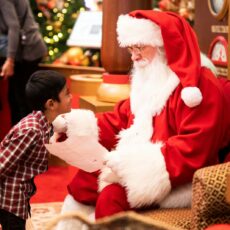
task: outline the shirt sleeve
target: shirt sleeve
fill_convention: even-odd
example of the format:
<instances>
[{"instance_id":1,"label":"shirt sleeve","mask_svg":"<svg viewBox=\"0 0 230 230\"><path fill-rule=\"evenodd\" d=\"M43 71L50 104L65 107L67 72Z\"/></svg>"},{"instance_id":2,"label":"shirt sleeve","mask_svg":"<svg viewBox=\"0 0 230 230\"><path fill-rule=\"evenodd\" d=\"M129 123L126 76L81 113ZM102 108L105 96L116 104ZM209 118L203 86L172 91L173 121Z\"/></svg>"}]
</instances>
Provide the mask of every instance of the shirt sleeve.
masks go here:
<instances>
[{"instance_id":1,"label":"shirt sleeve","mask_svg":"<svg viewBox=\"0 0 230 230\"><path fill-rule=\"evenodd\" d=\"M1 143L0 156L0 177L3 178L10 174L10 173L13 169L17 168L17 165L23 157L31 146L36 144L36 140L39 138L36 130L32 129L26 129L21 132L17 133L12 133L11 137L7 138Z\"/></svg>"},{"instance_id":2,"label":"shirt sleeve","mask_svg":"<svg viewBox=\"0 0 230 230\"><path fill-rule=\"evenodd\" d=\"M3 1L3 2L0 8L1 8L1 12L2 16L4 22L7 27L8 31L8 42L7 53L7 57L15 58L16 57L16 53L18 49L19 44L20 32L20 26L18 17L14 6L12 2L8 1Z\"/></svg>"},{"instance_id":3,"label":"shirt sleeve","mask_svg":"<svg viewBox=\"0 0 230 230\"><path fill-rule=\"evenodd\" d=\"M99 131L99 135L100 143L104 146L109 150L111 150L116 145L117 141L116 135L123 129L125 129L128 127L130 114L130 104L129 99L120 102L116 105L113 112L109 112L103 113L97 115L98 121Z\"/></svg>"}]
</instances>

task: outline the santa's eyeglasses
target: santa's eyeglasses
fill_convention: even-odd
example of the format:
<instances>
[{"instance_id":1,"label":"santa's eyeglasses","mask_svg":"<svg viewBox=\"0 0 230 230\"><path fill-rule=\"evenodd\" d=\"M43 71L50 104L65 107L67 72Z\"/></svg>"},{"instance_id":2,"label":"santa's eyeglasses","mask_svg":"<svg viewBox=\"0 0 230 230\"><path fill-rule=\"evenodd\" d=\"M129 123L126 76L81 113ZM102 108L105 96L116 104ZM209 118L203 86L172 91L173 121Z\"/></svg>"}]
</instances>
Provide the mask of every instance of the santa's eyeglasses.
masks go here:
<instances>
[{"instance_id":1,"label":"santa's eyeglasses","mask_svg":"<svg viewBox=\"0 0 230 230\"><path fill-rule=\"evenodd\" d=\"M128 46L127 49L129 53L140 53L147 47L145 46Z\"/></svg>"}]
</instances>

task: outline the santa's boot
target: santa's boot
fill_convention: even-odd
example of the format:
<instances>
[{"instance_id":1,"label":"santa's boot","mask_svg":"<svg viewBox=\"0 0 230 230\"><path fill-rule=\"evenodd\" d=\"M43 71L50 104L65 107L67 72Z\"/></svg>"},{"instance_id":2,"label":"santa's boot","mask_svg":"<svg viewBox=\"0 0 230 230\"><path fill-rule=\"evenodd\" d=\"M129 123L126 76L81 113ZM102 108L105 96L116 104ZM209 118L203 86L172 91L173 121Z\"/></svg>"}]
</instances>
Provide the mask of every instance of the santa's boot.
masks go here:
<instances>
[{"instance_id":1,"label":"santa's boot","mask_svg":"<svg viewBox=\"0 0 230 230\"><path fill-rule=\"evenodd\" d=\"M85 205L76 201L72 196L68 194L65 199L62 207L61 214L63 214L74 211L79 212L83 214L88 217L90 221L95 221L95 208L92 206ZM56 230L77 230L75 229L82 230L88 230L88 227L84 224L78 220L74 219L67 219L69 220L64 220L59 222L56 228Z\"/></svg>"}]
</instances>

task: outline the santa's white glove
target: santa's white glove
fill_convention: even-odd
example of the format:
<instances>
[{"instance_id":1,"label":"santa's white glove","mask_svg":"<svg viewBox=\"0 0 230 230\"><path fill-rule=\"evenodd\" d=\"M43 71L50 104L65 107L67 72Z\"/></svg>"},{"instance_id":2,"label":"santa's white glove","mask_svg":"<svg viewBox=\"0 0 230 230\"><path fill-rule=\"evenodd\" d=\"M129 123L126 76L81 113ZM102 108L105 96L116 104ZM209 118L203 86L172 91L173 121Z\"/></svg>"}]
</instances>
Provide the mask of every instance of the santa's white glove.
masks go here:
<instances>
[{"instance_id":1,"label":"santa's white glove","mask_svg":"<svg viewBox=\"0 0 230 230\"><path fill-rule=\"evenodd\" d=\"M51 140L52 144L53 143L57 140L54 139L58 136L57 133L64 133L66 134L68 138L72 136L92 136L96 139L98 139L98 131L97 120L93 112L89 110L77 109L72 109L71 112L60 115L56 117L56 119L52 122L53 126L54 133L56 134Z\"/></svg>"},{"instance_id":2,"label":"santa's white glove","mask_svg":"<svg viewBox=\"0 0 230 230\"><path fill-rule=\"evenodd\" d=\"M67 130L67 124L66 119L65 119L63 114L58 116L57 116L55 120L52 123L53 127L53 131L57 133L66 132Z\"/></svg>"}]
</instances>

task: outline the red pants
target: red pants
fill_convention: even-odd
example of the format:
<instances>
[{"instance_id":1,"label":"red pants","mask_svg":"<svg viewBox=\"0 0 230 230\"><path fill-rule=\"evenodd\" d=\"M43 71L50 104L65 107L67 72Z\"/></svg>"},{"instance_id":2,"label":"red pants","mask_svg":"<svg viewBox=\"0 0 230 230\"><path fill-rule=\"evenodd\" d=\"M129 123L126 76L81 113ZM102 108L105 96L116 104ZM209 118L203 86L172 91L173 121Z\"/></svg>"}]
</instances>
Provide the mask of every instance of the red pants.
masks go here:
<instances>
[{"instance_id":1,"label":"red pants","mask_svg":"<svg viewBox=\"0 0 230 230\"><path fill-rule=\"evenodd\" d=\"M130 206L127 200L126 190L121 185L117 184L112 184L106 187L99 193L97 192L98 188L97 182L98 178L98 172L94 173L89 173L79 170L79 171L68 186L68 191L75 199L77 201L87 205L92 205L96 206L95 210L95 214L96 220L103 217L108 216L124 211L131 210Z\"/></svg>"}]
</instances>

